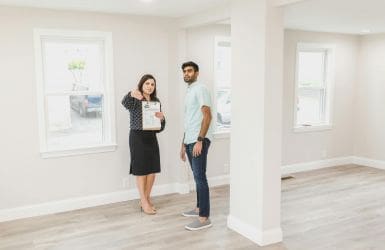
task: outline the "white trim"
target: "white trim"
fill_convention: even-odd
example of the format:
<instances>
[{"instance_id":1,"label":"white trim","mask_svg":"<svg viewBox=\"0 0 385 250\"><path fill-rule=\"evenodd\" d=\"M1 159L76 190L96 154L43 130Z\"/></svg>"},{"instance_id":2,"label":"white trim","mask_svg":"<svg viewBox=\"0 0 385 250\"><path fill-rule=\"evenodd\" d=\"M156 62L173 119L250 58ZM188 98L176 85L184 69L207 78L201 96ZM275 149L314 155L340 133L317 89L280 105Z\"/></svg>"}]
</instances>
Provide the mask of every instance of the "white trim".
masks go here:
<instances>
[{"instance_id":1,"label":"white trim","mask_svg":"<svg viewBox=\"0 0 385 250\"><path fill-rule=\"evenodd\" d=\"M177 193L182 194L188 194L190 191L190 185L187 183L176 183L175 186L176 184L176 189Z\"/></svg>"},{"instance_id":2,"label":"white trim","mask_svg":"<svg viewBox=\"0 0 385 250\"><path fill-rule=\"evenodd\" d=\"M334 127L330 124L326 125L318 125L304 126L298 127L298 126L293 128L293 131L296 133L312 132L319 131L325 131L330 130Z\"/></svg>"},{"instance_id":3,"label":"white trim","mask_svg":"<svg viewBox=\"0 0 385 250\"><path fill-rule=\"evenodd\" d=\"M294 4L299 2L308 1L306 0L276 0L275 2L275 6L278 7L284 7L285 5L289 5Z\"/></svg>"},{"instance_id":4,"label":"white trim","mask_svg":"<svg viewBox=\"0 0 385 250\"><path fill-rule=\"evenodd\" d=\"M73 96L90 95L103 95L104 93L100 91L54 91L50 92L46 91L45 94L51 96L64 96L62 95L69 96Z\"/></svg>"},{"instance_id":5,"label":"white trim","mask_svg":"<svg viewBox=\"0 0 385 250\"><path fill-rule=\"evenodd\" d=\"M41 157L45 159L48 158L63 157L77 155L91 154L94 153L112 152L116 150L117 146L116 144L113 144L109 145L104 145L96 146L88 147L90 146L79 148L68 149L52 151L41 152Z\"/></svg>"},{"instance_id":6,"label":"white trim","mask_svg":"<svg viewBox=\"0 0 385 250\"><path fill-rule=\"evenodd\" d=\"M375 168L385 170L385 161L378 160L367 158L362 157L358 157L354 156L356 157L352 157L352 163L358 165Z\"/></svg>"},{"instance_id":7,"label":"white trim","mask_svg":"<svg viewBox=\"0 0 385 250\"><path fill-rule=\"evenodd\" d=\"M337 166L354 164L362 166L375 168L378 169L385 170L385 161L372 159L363 157L351 156L336 158L310 162L299 163L297 164L285 165L281 167L281 176L285 176L293 173L313 170L320 169Z\"/></svg>"},{"instance_id":8,"label":"white trim","mask_svg":"<svg viewBox=\"0 0 385 250\"><path fill-rule=\"evenodd\" d=\"M333 44L307 43L300 42L297 43L296 54L295 77L294 90L294 105L293 109L294 117L293 124L294 132L302 132L319 131L323 130L332 129L333 107L334 96L335 74L335 69L334 65L335 61L335 50L336 46ZM318 129L305 129L297 124L297 104L299 89L298 83L299 63L299 51L325 51L326 53L324 60L325 75L325 79L324 79L326 87L325 90L325 94L326 100L324 114L324 126L326 129L322 128ZM319 127L319 125L311 123L309 127Z\"/></svg>"},{"instance_id":9,"label":"white trim","mask_svg":"<svg viewBox=\"0 0 385 250\"><path fill-rule=\"evenodd\" d=\"M267 230L262 231L249 224L244 222L237 218L231 215L228 215L227 222L227 226L234 231L249 239L260 246L264 246L276 243L281 242L283 237L282 233L282 229L280 227L278 228Z\"/></svg>"},{"instance_id":10,"label":"white trim","mask_svg":"<svg viewBox=\"0 0 385 250\"><path fill-rule=\"evenodd\" d=\"M117 202L126 201L129 196L129 191L120 191L111 193L70 199L50 202L44 203L28 206L19 207L10 209L6 209L0 210L0 222L9 221L19 219L51 214L69 211L90 207L108 204Z\"/></svg>"},{"instance_id":11,"label":"white trim","mask_svg":"<svg viewBox=\"0 0 385 250\"><path fill-rule=\"evenodd\" d=\"M208 178L208 182L210 187L214 187L224 185L228 185L230 182L230 176L228 175L222 175L220 176L210 177Z\"/></svg>"},{"instance_id":12,"label":"white trim","mask_svg":"<svg viewBox=\"0 0 385 250\"><path fill-rule=\"evenodd\" d=\"M40 35L38 36L51 37L55 37L53 38L60 37L64 37L85 38L91 38L89 37L98 38L103 38L112 33L110 32L101 31L89 30L78 30L72 29L74 30L68 29L52 29L38 28L34 28L34 33Z\"/></svg>"},{"instance_id":13,"label":"white trim","mask_svg":"<svg viewBox=\"0 0 385 250\"><path fill-rule=\"evenodd\" d=\"M38 121L40 152L47 150L46 141L46 134L45 111L44 92L43 67L42 48L40 32L39 30L34 30L34 39L35 61L36 88L37 104Z\"/></svg>"},{"instance_id":14,"label":"white trim","mask_svg":"<svg viewBox=\"0 0 385 250\"><path fill-rule=\"evenodd\" d=\"M348 157L344 157L328 159L324 160L309 162L295 164L282 166L281 169L281 175L285 175L293 173L307 171L325 168L343 165L353 164L353 158L355 157L349 156Z\"/></svg>"},{"instance_id":15,"label":"white trim","mask_svg":"<svg viewBox=\"0 0 385 250\"><path fill-rule=\"evenodd\" d=\"M216 108L214 111L214 118L212 122L215 124L215 128L214 137L216 139L225 138L229 138L230 136L230 129L232 128L217 129L217 116L218 118L217 103L217 93L219 89L218 87L217 70L217 65L216 61L217 57L217 48L219 43L222 42L229 42L231 46L231 36L215 36L214 39L214 47L213 51L214 65L213 64L214 70L214 74L213 99L214 105ZM231 86L229 90L231 94ZM231 84L231 78L230 80L230 86Z\"/></svg>"},{"instance_id":16,"label":"white trim","mask_svg":"<svg viewBox=\"0 0 385 250\"><path fill-rule=\"evenodd\" d=\"M0 222L9 221L19 219L51 214L75 210L85 208L120 202L137 199L140 197L136 188L113 192L104 194L94 195L50 202L33 205L0 210ZM171 183L173 184L155 185L153 188L152 195L157 196L175 193L186 194L190 192L189 183ZM219 176L208 178L209 185L212 187L229 184L229 175L222 175L224 176Z\"/></svg>"},{"instance_id":17,"label":"white trim","mask_svg":"<svg viewBox=\"0 0 385 250\"><path fill-rule=\"evenodd\" d=\"M0 222L56 213L91 207L137 199L139 195L135 187L131 189L113 192L109 193L56 201L33 205L0 210ZM331 167L341 165L346 165L353 164L385 170L385 161L377 160L362 157L349 156L345 157L335 158L325 160L301 163L282 166L281 173L284 176L293 173ZM228 220L228 226L246 237L248 234L251 238L261 241L260 234L263 242L270 242L279 239L280 229L266 231L262 233L254 231L255 229L243 223L229 215ZM191 183L176 183L154 186L153 191L154 196L176 193L184 194L189 193L189 186ZM209 186L212 187L229 184L229 175L223 175L208 178Z\"/></svg>"},{"instance_id":18,"label":"white trim","mask_svg":"<svg viewBox=\"0 0 385 250\"><path fill-rule=\"evenodd\" d=\"M77 30L43 29L34 28L34 35L35 63L38 118L40 148L41 156L44 158L82 154L105 152L116 150L116 134L115 99L115 95L113 77L113 57L112 32ZM47 139L47 126L45 97L43 69L42 44L42 39L55 39L59 38L64 39L90 39L103 41L104 70L105 72L103 100L103 141L106 145L92 145L91 147L87 146L78 149L70 148L72 149L48 150Z\"/></svg>"},{"instance_id":19,"label":"white trim","mask_svg":"<svg viewBox=\"0 0 385 250\"><path fill-rule=\"evenodd\" d=\"M329 50L335 50L336 46L337 45L332 44L322 43L314 43L300 42L297 44L297 48L300 50L307 50L311 51L316 50L322 51Z\"/></svg>"},{"instance_id":20,"label":"white trim","mask_svg":"<svg viewBox=\"0 0 385 250\"><path fill-rule=\"evenodd\" d=\"M0 210L0 222L32 217L51 214L70 211L114 203L137 199L139 198L138 192L134 187L133 189L118 191L104 194L94 195L50 202L33 205ZM160 185L154 186L152 194L154 196L158 196L177 192L177 184L167 184L165 185Z\"/></svg>"},{"instance_id":21,"label":"white trim","mask_svg":"<svg viewBox=\"0 0 385 250\"><path fill-rule=\"evenodd\" d=\"M104 113L104 123L106 127L105 131L110 131L106 135L105 141L112 144L116 144L116 127L115 104L116 106L115 99L115 94L113 72L113 51L112 32L103 32L105 41L105 64L106 62L105 69L106 74L105 76L106 80L105 89L105 96L104 109L109 111Z\"/></svg>"}]
</instances>

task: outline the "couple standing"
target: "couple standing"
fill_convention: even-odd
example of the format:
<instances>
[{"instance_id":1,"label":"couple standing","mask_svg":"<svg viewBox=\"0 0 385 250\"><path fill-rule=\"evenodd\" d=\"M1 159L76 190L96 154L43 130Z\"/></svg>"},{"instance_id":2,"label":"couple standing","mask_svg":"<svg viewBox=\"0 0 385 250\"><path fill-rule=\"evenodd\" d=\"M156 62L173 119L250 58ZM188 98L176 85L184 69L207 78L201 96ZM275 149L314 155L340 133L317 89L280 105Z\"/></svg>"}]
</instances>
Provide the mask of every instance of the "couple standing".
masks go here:
<instances>
[{"instance_id":1,"label":"couple standing","mask_svg":"<svg viewBox=\"0 0 385 250\"><path fill-rule=\"evenodd\" d=\"M195 208L190 211L181 213L185 217L196 217L197 219L184 227L189 230L198 230L210 227L212 225L209 218L210 214L210 206L209 189L206 175L207 155L212 135L212 127L210 126L212 118L211 111L212 104L209 91L203 84L197 81L199 74L199 66L195 63L190 61L182 64L182 68L184 80L188 85L185 99L184 114L184 134L181 147L180 158L186 162L186 155L191 167L196 185L197 199L197 204ZM157 131L145 131L142 127L142 101L155 101L160 102L156 95L156 79L151 75L144 75L139 82L137 89L128 93L124 98L122 103L130 112L130 119L131 127L129 139L131 157L130 174L136 175L137 185L140 195L140 201L141 209L147 214L156 214L156 209L150 198L151 191L155 178L155 173L160 173L160 163L159 148L156 136L156 133L161 132L165 126L165 118L163 112L157 112L155 116L161 120L161 129Z\"/></svg>"}]
</instances>

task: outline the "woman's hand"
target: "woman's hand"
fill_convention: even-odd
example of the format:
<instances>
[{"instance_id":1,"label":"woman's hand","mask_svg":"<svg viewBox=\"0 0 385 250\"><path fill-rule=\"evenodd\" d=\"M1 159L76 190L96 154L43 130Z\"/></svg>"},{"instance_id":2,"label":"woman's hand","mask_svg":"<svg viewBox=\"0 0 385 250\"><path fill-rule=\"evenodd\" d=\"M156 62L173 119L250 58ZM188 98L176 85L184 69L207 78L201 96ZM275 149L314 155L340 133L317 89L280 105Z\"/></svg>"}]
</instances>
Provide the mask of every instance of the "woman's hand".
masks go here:
<instances>
[{"instance_id":1,"label":"woman's hand","mask_svg":"<svg viewBox=\"0 0 385 250\"><path fill-rule=\"evenodd\" d=\"M186 148L184 144L183 143L181 147L180 156L181 160L185 162L186 160Z\"/></svg>"},{"instance_id":2,"label":"woman's hand","mask_svg":"<svg viewBox=\"0 0 385 250\"><path fill-rule=\"evenodd\" d=\"M138 90L135 90L131 91L131 97L135 98L139 100L142 100L143 98L143 97L142 93Z\"/></svg>"},{"instance_id":3,"label":"woman's hand","mask_svg":"<svg viewBox=\"0 0 385 250\"><path fill-rule=\"evenodd\" d=\"M161 120L162 122L165 118L163 112L157 112L156 111L155 116Z\"/></svg>"}]
</instances>

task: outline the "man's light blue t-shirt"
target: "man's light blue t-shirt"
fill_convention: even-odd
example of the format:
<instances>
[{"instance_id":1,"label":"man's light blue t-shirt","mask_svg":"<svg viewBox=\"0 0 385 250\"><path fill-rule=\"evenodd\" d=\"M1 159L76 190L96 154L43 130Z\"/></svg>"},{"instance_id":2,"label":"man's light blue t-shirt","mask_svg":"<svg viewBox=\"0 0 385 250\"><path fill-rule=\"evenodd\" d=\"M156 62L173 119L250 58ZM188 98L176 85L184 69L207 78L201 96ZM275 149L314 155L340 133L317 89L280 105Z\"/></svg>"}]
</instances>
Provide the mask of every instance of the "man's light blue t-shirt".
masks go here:
<instances>
[{"instance_id":1,"label":"man's light blue t-shirt","mask_svg":"<svg viewBox=\"0 0 385 250\"><path fill-rule=\"evenodd\" d=\"M212 113L213 112L211 100L210 93L205 85L196 81L188 86L185 98L184 119L184 124L185 136L184 143L188 144L196 142L200 131L203 119L203 114L201 110L202 106L210 107ZM210 126L205 138L212 140L213 127L211 122Z\"/></svg>"}]
</instances>

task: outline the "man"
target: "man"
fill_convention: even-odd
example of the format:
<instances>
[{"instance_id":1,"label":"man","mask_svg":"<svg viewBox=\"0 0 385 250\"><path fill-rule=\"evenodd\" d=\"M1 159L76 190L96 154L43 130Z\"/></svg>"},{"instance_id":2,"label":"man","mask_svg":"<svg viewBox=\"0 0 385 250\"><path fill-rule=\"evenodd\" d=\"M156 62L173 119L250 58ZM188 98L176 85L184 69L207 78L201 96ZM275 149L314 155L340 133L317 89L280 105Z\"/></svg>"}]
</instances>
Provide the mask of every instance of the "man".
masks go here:
<instances>
[{"instance_id":1,"label":"man","mask_svg":"<svg viewBox=\"0 0 385 250\"><path fill-rule=\"evenodd\" d=\"M185 99L184 118L184 136L181 148L180 156L183 161L186 161L186 153L192 170L196 184L197 200L197 205L193 210L182 213L183 216L190 217L196 217L195 221L184 227L189 230L198 230L210 227L212 225L209 218L210 214L210 206L209 189L206 175L207 155L210 144L210 140L212 136L212 129L210 125L212 117L211 114L211 100L209 91L203 84L197 81L199 73L199 66L195 63L190 61L183 64L182 67L184 80L188 85Z\"/></svg>"}]
</instances>

